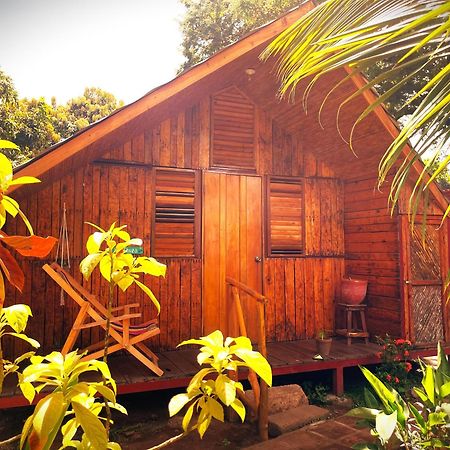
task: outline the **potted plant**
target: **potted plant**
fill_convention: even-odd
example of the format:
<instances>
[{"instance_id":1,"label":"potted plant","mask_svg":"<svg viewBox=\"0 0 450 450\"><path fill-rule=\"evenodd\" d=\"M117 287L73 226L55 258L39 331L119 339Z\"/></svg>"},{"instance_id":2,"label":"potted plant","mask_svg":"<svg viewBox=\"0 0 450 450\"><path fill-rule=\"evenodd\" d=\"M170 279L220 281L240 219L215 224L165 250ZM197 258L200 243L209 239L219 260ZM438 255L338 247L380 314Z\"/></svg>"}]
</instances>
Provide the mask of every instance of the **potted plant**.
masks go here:
<instances>
[{"instance_id":1,"label":"potted plant","mask_svg":"<svg viewBox=\"0 0 450 450\"><path fill-rule=\"evenodd\" d=\"M326 330L319 330L316 336L316 340L317 350L318 354L322 356L322 357L326 357L329 355L331 348L332 341L331 332L330 332Z\"/></svg>"}]
</instances>

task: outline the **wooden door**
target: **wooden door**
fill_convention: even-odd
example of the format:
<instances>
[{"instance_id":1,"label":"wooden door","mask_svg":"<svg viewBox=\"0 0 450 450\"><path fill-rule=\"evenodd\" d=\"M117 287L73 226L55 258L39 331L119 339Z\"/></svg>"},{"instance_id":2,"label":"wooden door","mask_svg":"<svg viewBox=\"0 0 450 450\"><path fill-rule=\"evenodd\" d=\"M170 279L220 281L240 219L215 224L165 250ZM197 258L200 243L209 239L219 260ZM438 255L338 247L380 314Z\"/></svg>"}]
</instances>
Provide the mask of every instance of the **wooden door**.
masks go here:
<instances>
[{"instance_id":1,"label":"wooden door","mask_svg":"<svg viewBox=\"0 0 450 450\"><path fill-rule=\"evenodd\" d=\"M412 341L419 345L435 344L439 340L443 340L446 334L445 305L443 290L445 276L447 251L445 243L446 239L445 227L439 228L439 218L427 217L425 244L423 241L421 224L417 224L412 232L407 220L404 216L403 236L407 246L406 265L404 275L406 306L406 316L410 326L406 327Z\"/></svg>"},{"instance_id":2,"label":"wooden door","mask_svg":"<svg viewBox=\"0 0 450 450\"><path fill-rule=\"evenodd\" d=\"M209 333L217 329L221 330L225 336L238 336L239 334L230 291L226 286L225 279L228 276L247 285L258 292L262 292L262 189L260 177L207 172L204 176L203 203L203 249L204 255L203 288L203 325L204 333ZM244 294L240 294L249 336L254 341L257 337L256 306L253 299Z\"/></svg>"}]
</instances>

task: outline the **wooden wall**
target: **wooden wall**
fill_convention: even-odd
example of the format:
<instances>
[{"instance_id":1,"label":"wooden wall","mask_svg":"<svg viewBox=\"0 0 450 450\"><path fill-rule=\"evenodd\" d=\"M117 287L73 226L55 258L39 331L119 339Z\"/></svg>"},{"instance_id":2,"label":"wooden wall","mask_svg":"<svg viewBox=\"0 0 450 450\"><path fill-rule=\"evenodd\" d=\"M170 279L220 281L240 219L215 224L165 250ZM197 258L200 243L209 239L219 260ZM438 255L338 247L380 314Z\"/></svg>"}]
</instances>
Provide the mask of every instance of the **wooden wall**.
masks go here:
<instances>
[{"instance_id":1,"label":"wooden wall","mask_svg":"<svg viewBox=\"0 0 450 450\"><path fill-rule=\"evenodd\" d=\"M334 304L339 295L340 280L344 273L369 278L369 324L371 333L396 332L399 323L398 260L398 239L396 223L390 219L385 209L386 195L373 194L374 179L345 182L338 179L332 168L316 156L312 148L306 148L303 129L294 134L285 131L282 123L273 119L268 112L256 107L254 111L255 139L255 168L251 175L260 177L264 185L265 176L294 177L302 180L304 188L304 254L299 257L265 257L263 264L263 291L271 300L267 309L268 339L280 341L313 337L319 329L334 329ZM41 186L31 188L16 196L39 234L58 236L63 205L66 204L72 271L79 280L78 264L85 254L84 244L92 229L83 222L88 221L107 227L114 221L128 225L131 235L144 238L144 254L151 254L152 191L152 167L195 168L203 173L210 168L211 128L211 96L205 96L192 102L189 106L161 118L159 123L135 122L133 135L113 147L105 146L100 160L89 161L74 172L55 177ZM200 336L203 330L202 303L203 262L201 258L161 258L168 266L167 278L161 280L149 279L149 283L162 305L160 320L161 335L153 340L155 350L174 348L182 340L190 336ZM24 294L12 293L8 303L21 302L31 304L34 315L28 333L42 342L45 351L62 346L77 310L69 300L61 307L59 291L40 269L44 261L23 261L27 282ZM126 295L120 295L116 302L139 301L143 306L145 320L155 315L155 309L139 290L130 288ZM107 288L97 275L85 285L104 299ZM83 334L80 346L97 337L95 329ZM8 232L24 232L22 226L9 225ZM236 168L229 170L222 168L223 172L236 174ZM8 350L16 352L20 348L9 345ZM94 145L100 149L102 140Z\"/></svg>"},{"instance_id":2,"label":"wooden wall","mask_svg":"<svg viewBox=\"0 0 450 450\"><path fill-rule=\"evenodd\" d=\"M368 309L368 324L369 332L373 335L381 335L388 333L397 336L401 335L401 319L402 312L400 292L400 253L399 233L397 215L391 216L387 208L388 202L388 187L381 192L376 189L377 178L358 179L344 183L344 212L345 252L346 256L345 269L347 275L369 280L367 297Z\"/></svg>"}]
</instances>

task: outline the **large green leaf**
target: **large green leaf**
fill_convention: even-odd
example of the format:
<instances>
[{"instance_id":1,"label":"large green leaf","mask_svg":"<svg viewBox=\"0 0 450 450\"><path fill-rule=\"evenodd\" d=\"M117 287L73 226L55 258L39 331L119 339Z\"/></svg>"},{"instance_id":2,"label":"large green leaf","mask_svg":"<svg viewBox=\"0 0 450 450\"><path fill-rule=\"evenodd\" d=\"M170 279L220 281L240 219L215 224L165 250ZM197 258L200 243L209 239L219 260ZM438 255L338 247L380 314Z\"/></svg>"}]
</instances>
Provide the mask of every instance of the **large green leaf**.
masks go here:
<instances>
[{"instance_id":1,"label":"large green leaf","mask_svg":"<svg viewBox=\"0 0 450 450\"><path fill-rule=\"evenodd\" d=\"M429 178L427 171L429 167L423 167L422 173L415 172L421 155L431 154L431 160L435 160L443 148L450 143L450 133L448 129L448 119L450 112L450 66L448 62L448 50L450 46L450 3L446 0L356 0L329 0L322 3L291 26L273 41L263 54L263 58L278 57L277 71L281 82L280 92L282 96L294 98L299 84L303 79L303 102L306 109L309 95L317 81L326 73L339 69L349 69L353 75L364 72L377 62L396 57L397 63L382 72L375 83L367 83L355 91L362 96L375 85L395 80L395 85L380 98L361 112L358 122L376 109L381 101L388 101L414 74L413 67L428 68L441 61L444 68L436 76L422 77L422 84L417 93L405 101L405 105L413 101L419 100L418 106L385 153L380 163L379 172L381 184L391 171L395 172L391 187L392 207L399 200L400 192L412 173L416 181L409 203L410 211L414 218L421 200L426 203L426 195L434 178L446 168L446 163L441 164ZM404 148L412 137L418 137L415 147L418 153L404 153ZM408 76L398 76L402 69ZM349 100L343 98L343 105Z\"/></svg>"}]
</instances>

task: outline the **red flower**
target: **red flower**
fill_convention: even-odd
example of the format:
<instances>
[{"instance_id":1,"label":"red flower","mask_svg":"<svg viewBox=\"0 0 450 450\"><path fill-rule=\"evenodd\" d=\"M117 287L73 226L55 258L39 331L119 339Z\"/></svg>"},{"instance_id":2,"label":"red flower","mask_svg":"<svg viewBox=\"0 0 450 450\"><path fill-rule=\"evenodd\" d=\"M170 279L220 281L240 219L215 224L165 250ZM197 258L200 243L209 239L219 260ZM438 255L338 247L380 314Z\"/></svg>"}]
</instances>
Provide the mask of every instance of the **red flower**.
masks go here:
<instances>
[{"instance_id":1,"label":"red flower","mask_svg":"<svg viewBox=\"0 0 450 450\"><path fill-rule=\"evenodd\" d=\"M405 343L410 346L412 345L411 341L407 340L406 339Z\"/></svg>"},{"instance_id":2,"label":"red flower","mask_svg":"<svg viewBox=\"0 0 450 450\"><path fill-rule=\"evenodd\" d=\"M403 339L397 339L393 342L397 345L401 345L406 343L407 342Z\"/></svg>"},{"instance_id":3,"label":"red flower","mask_svg":"<svg viewBox=\"0 0 450 450\"><path fill-rule=\"evenodd\" d=\"M399 377L395 377L394 381L396 381L394 382L398 384L400 381L398 378Z\"/></svg>"},{"instance_id":4,"label":"red flower","mask_svg":"<svg viewBox=\"0 0 450 450\"><path fill-rule=\"evenodd\" d=\"M390 382L392 378L390 374L387 374L386 377L387 381L389 381Z\"/></svg>"},{"instance_id":5,"label":"red flower","mask_svg":"<svg viewBox=\"0 0 450 450\"><path fill-rule=\"evenodd\" d=\"M406 372L409 372L412 368L412 364L410 362L406 362L405 364L405 368Z\"/></svg>"},{"instance_id":6,"label":"red flower","mask_svg":"<svg viewBox=\"0 0 450 450\"><path fill-rule=\"evenodd\" d=\"M407 350L404 351L404 356L407 357L405 356L409 356L409 351Z\"/></svg>"}]
</instances>

